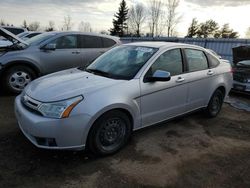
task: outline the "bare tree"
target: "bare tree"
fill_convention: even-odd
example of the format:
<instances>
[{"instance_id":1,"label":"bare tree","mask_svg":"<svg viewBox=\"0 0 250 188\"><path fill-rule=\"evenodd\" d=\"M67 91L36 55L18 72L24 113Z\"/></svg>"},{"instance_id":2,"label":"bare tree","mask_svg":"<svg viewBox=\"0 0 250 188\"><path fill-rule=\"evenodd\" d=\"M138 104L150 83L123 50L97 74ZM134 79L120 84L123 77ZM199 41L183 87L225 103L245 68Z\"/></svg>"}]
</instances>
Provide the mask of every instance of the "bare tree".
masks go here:
<instances>
[{"instance_id":1,"label":"bare tree","mask_svg":"<svg viewBox=\"0 0 250 188\"><path fill-rule=\"evenodd\" d=\"M63 31L64 30L68 31L71 30L71 29L73 25L72 20L70 15L68 15L64 17L63 27Z\"/></svg>"},{"instance_id":2,"label":"bare tree","mask_svg":"<svg viewBox=\"0 0 250 188\"><path fill-rule=\"evenodd\" d=\"M0 25L3 26L5 26L5 22L2 18L0 21Z\"/></svg>"},{"instance_id":3,"label":"bare tree","mask_svg":"<svg viewBox=\"0 0 250 188\"><path fill-rule=\"evenodd\" d=\"M21 27L25 28L29 28L28 27L26 20L24 20L22 25L21 26Z\"/></svg>"},{"instance_id":4,"label":"bare tree","mask_svg":"<svg viewBox=\"0 0 250 188\"><path fill-rule=\"evenodd\" d=\"M102 30L98 33L105 35L109 35L109 32L105 30Z\"/></svg>"},{"instance_id":5,"label":"bare tree","mask_svg":"<svg viewBox=\"0 0 250 188\"><path fill-rule=\"evenodd\" d=\"M40 22L36 21L32 22L31 22L28 27L29 30L31 31L35 31L39 30L40 26Z\"/></svg>"},{"instance_id":6,"label":"bare tree","mask_svg":"<svg viewBox=\"0 0 250 188\"><path fill-rule=\"evenodd\" d=\"M148 8L149 7L148 13L149 17L147 18L149 18L149 22L148 23L151 35L152 36L154 36L158 34L159 32L159 24L161 16L163 12L163 8L162 10L163 4L161 0L150 0L149 4Z\"/></svg>"},{"instance_id":7,"label":"bare tree","mask_svg":"<svg viewBox=\"0 0 250 188\"><path fill-rule=\"evenodd\" d=\"M130 8L128 18L129 16L128 23L129 27L133 32L134 34L135 32L138 37L140 36L142 24L145 22L146 16L146 10L143 4L139 3Z\"/></svg>"},{"instance_id":8,"label":"bare tree","mask_svg":"<svg viewBox=\"0 0 250 188\"><path fill-rule=\"evenodd\" d=\"M49 23L45 30L48 32L49 31L54 31L55 29L55 22L53 21L49 21Z\"/></svg>"},{"instance_id":9,"label":"bare tree","mask_svg":"<svg viewBox=\"0 0 250 188\"><path fill-rule=\"evenodd\" d=\"M167 11L166 21L167 27L167 35L168 37L173 36L173 35L176 25L180 22L181 16L177 13L177 9L179 5L180 0L167 0L167 5L166 3Z\"/></svg>"},{"instance_id":10,"label":"bare tree","mask_svg":"<svg viewBox=\"0 0 250 188\"><path fill-rule=\"evenodd\" d=\"M86 32L92 32L91 24L89 22L85 22L81 21L79 25L79 31Z\"/></svg>"}]
</instances>

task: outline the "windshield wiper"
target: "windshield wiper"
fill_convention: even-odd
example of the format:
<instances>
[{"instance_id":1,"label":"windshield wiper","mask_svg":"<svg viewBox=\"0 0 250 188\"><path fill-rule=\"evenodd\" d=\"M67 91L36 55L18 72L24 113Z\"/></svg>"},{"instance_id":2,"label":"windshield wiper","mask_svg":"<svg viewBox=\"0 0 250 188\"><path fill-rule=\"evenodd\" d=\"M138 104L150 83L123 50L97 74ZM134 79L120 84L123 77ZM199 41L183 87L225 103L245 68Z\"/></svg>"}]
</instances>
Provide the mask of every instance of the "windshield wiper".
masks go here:
<instances>
[{"instance_id":1,"label":"windshield wiper","mask_svg":"<svg viewBox=\"0 0 250 188\"><path fill-rule=\"evenodd\" d=\"M86 68L85 71L91 73L98 75L104 76L107 77L112 77L110 73L100 70L96 69L90 69Z\"/></svg>"}]
</instances>

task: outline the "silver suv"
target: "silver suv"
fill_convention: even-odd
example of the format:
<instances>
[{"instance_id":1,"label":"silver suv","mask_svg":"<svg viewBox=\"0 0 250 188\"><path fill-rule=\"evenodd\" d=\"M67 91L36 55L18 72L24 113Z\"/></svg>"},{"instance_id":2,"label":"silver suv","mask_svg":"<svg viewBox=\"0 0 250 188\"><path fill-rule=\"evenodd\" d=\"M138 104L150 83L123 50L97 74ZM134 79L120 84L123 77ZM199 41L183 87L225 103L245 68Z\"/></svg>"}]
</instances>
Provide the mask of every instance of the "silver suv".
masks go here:
<instances>
[{"instance_id":1,"label":"silver suv","mask_svg":"<svg viewBox=\"0 0 250 188\"><path fill-rule=\"evenodd\" d=\"M15 99L15 112L20 128L26 137L37 147L49 149L82 149L88 146L92 152L103 155L114 153L127 143L132 131L182 115L198 109L205 109L208 116L214 117L219 113L224 100L232 86L232 73L230 64L220 60L210 52L203 48L184 44L153 42L146 43L133 43L119 46L107 52L98 58L86 68L71 69L55 73L35 80L26 87L22 94Z\"/></svg>"},{"instance_id":2,"label":"silver suv","mask_svg":"<svg viewBox=\"0 0 250 188\"><path fill-rule=\"evenodd\" d=\"M120 41L118 38L109 36L90 33L74 32L49 32L38 35L26 41L25 42L4 29L0 28L0 35L11 41L14 44L10 46L0 47L0 71L2 84L7 91L17 93L21 92L28 83L39 76L74 67L84 66L88 64L103 53L115 46L120 45Z\"/></svg>"}]
</instances>

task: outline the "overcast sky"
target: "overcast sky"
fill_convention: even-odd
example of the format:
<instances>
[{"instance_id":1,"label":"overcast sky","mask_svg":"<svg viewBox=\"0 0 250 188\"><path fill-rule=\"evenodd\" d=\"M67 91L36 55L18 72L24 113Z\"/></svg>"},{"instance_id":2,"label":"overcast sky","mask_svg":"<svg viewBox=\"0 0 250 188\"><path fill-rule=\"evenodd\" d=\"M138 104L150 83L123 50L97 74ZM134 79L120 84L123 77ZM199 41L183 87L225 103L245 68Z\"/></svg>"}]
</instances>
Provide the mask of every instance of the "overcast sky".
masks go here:
<instances>
[{"instance_id":1,"label":"overcast sky","mask_svg":"<svg viewBox=\"0 0 250 188\"><path fill-rule=\"evenodd\" d=\"M120 1L121 0L46 0L0 0L0 19L2 19L9 23L20 26L25 18L26 22L39 21L42 26L46 26L51 19L56 23L56 28L58 29L62 27L64 16L70 15L74 24L72 29L77 30L78 26L81 21L90 22L94 31L107 30L112 26L112 21L114 13L117 11ZM232 28L240 33L241 37L245 37L245 33L250 24L249 20L250 16L250 0L180 0L180 4L178 11L182 16L181 22L179 24L177 29L180 37L186 35L189 26L191 22L192 18L196 17L200 23L209 19L213 19L221 25L228 22ZM146 4L147 1L139 0L127 0L128 6L140 2Z\"/></svg>"}]
</instances>

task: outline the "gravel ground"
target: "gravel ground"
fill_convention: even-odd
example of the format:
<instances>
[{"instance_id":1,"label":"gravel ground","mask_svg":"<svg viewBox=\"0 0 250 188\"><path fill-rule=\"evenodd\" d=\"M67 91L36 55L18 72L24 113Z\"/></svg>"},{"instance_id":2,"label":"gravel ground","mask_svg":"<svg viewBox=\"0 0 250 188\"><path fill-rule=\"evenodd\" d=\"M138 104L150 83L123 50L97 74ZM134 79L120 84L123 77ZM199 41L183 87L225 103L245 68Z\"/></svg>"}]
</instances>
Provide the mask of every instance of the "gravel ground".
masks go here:
<instances>
[{"instance_id":1,"label":"gravel ground","mask_svg":"<svg viewBox=\"0 0 250 188\"><path fill-rule=\"evenodd\" d=\"M250 113L244 110L240 110L228 104L224 104L222 111L218 117L213 119L208 119L200 112L158 125L135 132L129 144L117 154L103 158L97 158L86 152L58 151L48 151L35 148L22 134L18 128L16 120L13 113L13 107L14 97L8 96L0 96L0 187L83 187L99 187L103 188L116 187L122 188L135 187L239 187L250 187ZM250 96L234 94L233 97L250 105Z\"/></svg>"}]
</instances>

